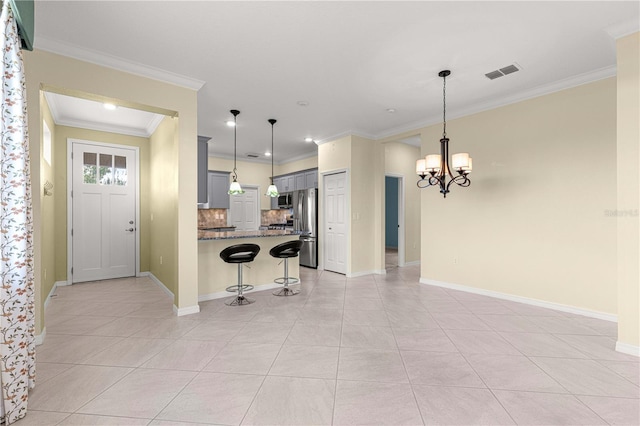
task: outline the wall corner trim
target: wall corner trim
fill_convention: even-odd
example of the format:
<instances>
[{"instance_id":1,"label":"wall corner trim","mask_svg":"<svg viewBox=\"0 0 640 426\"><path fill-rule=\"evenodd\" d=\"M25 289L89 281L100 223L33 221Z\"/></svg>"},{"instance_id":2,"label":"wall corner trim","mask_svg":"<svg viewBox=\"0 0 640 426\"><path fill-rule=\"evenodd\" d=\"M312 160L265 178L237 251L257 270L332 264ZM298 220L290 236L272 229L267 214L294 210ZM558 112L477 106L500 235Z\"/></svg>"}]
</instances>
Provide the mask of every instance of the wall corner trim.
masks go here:
<instances>
[{"instance_id":1,"label":"wall corner trim","mask_svg":"<svg viewBox=\"0 0 640 426\"><path fill-rule=\"evenodd\" d=\"M189 306L190 307L179 308L175 305L173 305L173 312L178 316L182 316L194 314L199 313L200 311L199 305Z\"/></svg>"},{"instance_id":2,"label":"wall corner trim","mask_svg":"<svg viewBox=\"0 0 640 426\"><path fill-rule=\"evenodd\" d=\"M615 350L618 352L628 354L633 356L640 357L640 346L636 346L625 343L618 341L617 340Z\"/></svg>"},{"instance_id":3,"label":"wall corner trim","mask_svg":"<svg viewBox=\"0 0 640 426\"><path fill-rule=\"evenodd\" d=\"M147 276L157 285L168 295L172 298L174 298L174 296L173 292L166 287L153 273L149 272L140 272L138 276L143 277L143 276Z\"/></svg>"},{"instance_id":4,"label":"wall corner trim","mask_svg":"<svg viewBox=\"0 0 640 426\"><path fill-rule=\"evenodd\" d=\"M444 282L420 277L420 283L423 284L447 288L460 291L477 294L500 299L516 302L539 307L565 312L584 316L613 322L617 322L617 315L570 306L557 303L508 294L464 285Z\"/></svg>"},{"instance_id":5,"label":"wall corner trim","mask_svg":"<svg viewBox=\"0 0 640 426\"><path fill-rule=\"evenodd\" d=\"M36 346L42 345L44 342L46 335L46 327L44 327L41 333L42 334L35 335L35 342Z\"/></svg>"}]
</instances>

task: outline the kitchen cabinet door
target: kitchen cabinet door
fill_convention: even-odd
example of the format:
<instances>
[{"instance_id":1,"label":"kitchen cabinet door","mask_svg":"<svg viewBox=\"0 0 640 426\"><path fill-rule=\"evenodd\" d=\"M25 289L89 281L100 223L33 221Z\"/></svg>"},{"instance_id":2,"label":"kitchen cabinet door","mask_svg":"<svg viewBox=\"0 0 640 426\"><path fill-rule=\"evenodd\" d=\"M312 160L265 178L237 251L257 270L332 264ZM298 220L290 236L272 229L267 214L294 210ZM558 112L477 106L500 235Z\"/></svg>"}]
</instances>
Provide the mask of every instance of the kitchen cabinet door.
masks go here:
<instances>
[{"instance_id":1,"label":"kitchen cabinet door","mask_svg":"<svg viewBox=\"0 0 640 426\"><path fill-rule=\"evenodd\" d=\"M287 190L285 188L285 183L286 185L285 179L281 177L278 177L273 180L277 188L279 193L287 192Z\"/></svg>"},{"instance_id":2,"label":"kitchen cabinet door","mask_svg":"<svg viewBox=\"0 0 640 426\"><path fill-rule=\"evenodd\" d=\"M313 188L317 188L318 186L318 173L317 169L315 170L306 172L304 175L305 177L305 188L308 189Z\"/></svg>"},{"instance_id":3,"label":"kitchen cabinet door","mask_svg":"<svg viewBox=\"0 0 640 426\"><path fill-rule=\"evenodd\" d=\"M295 175L289 175L284 177L285 181L285 184L286 192L290 192L295 190Z\"/></svg>"},{"instance_id":4,"label":"kitchen cabinet door","mask_svg":"<svg viewBox=\"0 0 640 426\"><path fill-rule=\"evenodd\" d=\"M222 208L226 209L230 208L230 202L229 195L227 192L229 188L229 172L208 171L208 175L209 197L208 203L210 208Z\"/></svg>"},{"instance_id":5,"label":"kitchen cabinet door","mask_svg":"<svg viewBox=\"0 0 640 426\"><path fill-rule=\"evenodd\" d=\"M295 190L300 190L307 189L305 178L305 174L303 173L299 173L295 175Z\"/></svg>"}]
</instances>

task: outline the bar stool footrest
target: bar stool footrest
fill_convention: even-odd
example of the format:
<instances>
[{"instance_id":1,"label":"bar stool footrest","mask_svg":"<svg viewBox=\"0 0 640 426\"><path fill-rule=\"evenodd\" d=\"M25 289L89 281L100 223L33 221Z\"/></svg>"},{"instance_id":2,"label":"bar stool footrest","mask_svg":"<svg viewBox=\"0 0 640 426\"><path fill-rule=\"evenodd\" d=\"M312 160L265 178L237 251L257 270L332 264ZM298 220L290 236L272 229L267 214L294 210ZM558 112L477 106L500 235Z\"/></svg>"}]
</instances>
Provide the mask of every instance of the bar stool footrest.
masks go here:
<instances>
[{"instance_id":1,"label":"bar stool footrest","mask_svg":"<svg viewBox=\"0 0 640 426\"><path fill-rule=\"evenodd\" d=\"M299 283L300 281L298 278L294 277L287 277L289 278L284 277L280 277L275 279L274 278L274 282L278 284L286 284L286 285Z\"/></svg>"},{"instance_id":2,"label":"bar stool footrest","mask_svg":"<svg viewBox=\"0 0 640 426\"><path fill-rule=\"evenodd\" d=\"M237 296L225 302L226 305L231 306L236 306L247 305L255 302L255 300L247 298L243 296Z\"/></svg>"},{"instance_id":3,"label":"bar stool footrest","mask_svg":"<svg viewBox=\"0 0 640 426\"><path fill-rule=\"evenodd\" d=\"M227 287L226 290L228 292L238 292L238 285L234 285ZM250 285L242 285L242 292L252 290L254 289L254 286Z\"/></svg>"}]
</instances>

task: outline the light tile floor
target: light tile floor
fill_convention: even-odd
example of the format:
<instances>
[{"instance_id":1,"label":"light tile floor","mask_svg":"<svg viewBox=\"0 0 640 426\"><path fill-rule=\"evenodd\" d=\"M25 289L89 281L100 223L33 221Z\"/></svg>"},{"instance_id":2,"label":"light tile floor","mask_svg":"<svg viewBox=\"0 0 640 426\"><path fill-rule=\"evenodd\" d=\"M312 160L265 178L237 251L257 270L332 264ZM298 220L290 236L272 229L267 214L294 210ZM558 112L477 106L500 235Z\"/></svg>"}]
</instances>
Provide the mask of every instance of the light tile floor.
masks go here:
<instances>
[{"instance_id":1,"label":"light tile floor","mask_svg":"<svg viewBox=\"0 0 640 426\"><path fill-rule=\"evenodd\" d=\"M37 385L30 396L28 415L18 425L144 425L215 424L233 425L408 424L547 424L639 424L639 359L615 352L616 325L605 321L419 284L419 267L392 268L388 274L348 279L341 275L301 268L301 294L286 298L272 296L271 291L254 292L255 304L231 308L219 300L201 303L201 313L177 318L172 311L172 300L148 278L114 280L59 288L46 312L47 335L45 343L37 348Z\"/></svg>"}]
</instances>

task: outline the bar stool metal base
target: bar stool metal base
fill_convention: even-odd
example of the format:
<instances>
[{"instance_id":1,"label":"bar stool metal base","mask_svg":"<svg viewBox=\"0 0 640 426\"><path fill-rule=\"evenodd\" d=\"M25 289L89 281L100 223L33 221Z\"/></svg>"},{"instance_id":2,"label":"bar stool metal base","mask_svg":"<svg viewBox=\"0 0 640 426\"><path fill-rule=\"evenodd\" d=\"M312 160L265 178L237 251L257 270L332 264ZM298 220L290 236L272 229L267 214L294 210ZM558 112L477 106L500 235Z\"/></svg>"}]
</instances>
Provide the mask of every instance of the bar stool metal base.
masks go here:
<instances>
[{"instance_id":1,"label":"bar stool metal base","mask_svg":"<svg viewBox=\"0 0 640 426\"><path fill-rule=\"evenodd\" d=\"M272 294L276 296L292 296L297 294L301 291L297 289L293 289L286 287L285 287L281 289L273 292Z\"/></svg>"},{"instance_id":2,"label":"bar stool metal base","mask_svg":"<svg viewBox=\"0 0 640 426\"><path fill-rule=\"evenodd\" d=\"M243 295L239 295L225 302L226 305L231 306L235 306L246 305L251 304L255 302L255 300L247 298Z\"/></svg>"}]
</instances>

